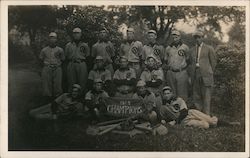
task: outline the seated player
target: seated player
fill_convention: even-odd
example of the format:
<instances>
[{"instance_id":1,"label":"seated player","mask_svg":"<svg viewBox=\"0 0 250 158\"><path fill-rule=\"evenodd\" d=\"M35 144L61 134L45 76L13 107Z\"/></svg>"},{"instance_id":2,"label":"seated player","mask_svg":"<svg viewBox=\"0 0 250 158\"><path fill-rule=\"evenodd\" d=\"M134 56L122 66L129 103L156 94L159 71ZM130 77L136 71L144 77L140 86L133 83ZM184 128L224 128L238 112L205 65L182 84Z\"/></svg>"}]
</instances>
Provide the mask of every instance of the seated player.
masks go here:
<instances>
[{"instance_id":1,"label":"seated player","mask_svg":"<svg viewBox=\"0 0 250 158\"><path fill-rule=\"evenodd\" d=\"M81 92L81 86L77 84L74 84L72 88L72 92L70 93L65 93L60 96L53 101L53 102L43 106L33 109L29 112L30 116L37 119L50 119L48 120L56 119L59 117L66 117L73 116L82 115L83 110L83 106L81 102L80 96Z\"/></svg>"},{"instance_id":2,"label":"seated player","mask_svg":"<svg viewBox=\"0 0 250 158\"><path fill-rule=\"evenodd\" d=\"M113 78L114 85L117 87L117 91L115 95L117 97L130 97L133 95L133 91L136 81L136 74L134 69L128 67L128 61L127 57L123 56L120 59L120 67L119 69L115 71Z\"/></svg>"},{"instance_id":3,"label":"seated player","mask_svg":"<svg viewBox=\"0 0 250 158\"><path fill-rule=\"evenodd\" d=\"M104 64L104 60L102 56L97 56L95 60L95 64L93 70L90 71L88 77L88 83L87 85L89 90L91 90L93 88L93 84L95 79L100 79L102 80L104 85L103 84L103 88L106 92L107 91L110 89L111 85L111 80L112 80L111 76L111 72L107 69L105 68Z\"/></svg>"},{"instance_id":4,"label":"seated player","mask_svg":"<svg viewBox=\"0 0 250 158\"><path fill-rule=\"evenodd\" d=\"M95 79L94 81L93 90L88 91L86 95L85 96L85 103L88 109L86 110L89 111L91 116L93 119L94 120L98 120L102 115L105 111L104 100L102 99L109 97L109 95L103 89L103 81L100 79Z\"/></svg>"},{"instance_id":5,"label":"seated player","mask_svg":"<svg viewBox=\"0 0 250 158\"><path fill-rule=\"evenodd\" d=\"M152 123L156 123L157 119L157 114L154 110L154 109L156 106L156 98L154 94L146 89L146 83L143 81L141 80L137 82L136 88L136 92L133 96L132 98L137 99L142 99L143 103L145 107L145 110L142 116L141 115L142 119L149 121Z\"/></svg>"},{"instance_id":6,"label":"seated player","mask_svg":"<svg viewBox=\"0 0 250 158\"><path fill-rule=\"evenodd\" d=\"M159 116L160 114L161 119L167 122L171 122L171 124L183 124L183 125L196 127L206 129L212 126L217 126L218 120L218 118L214 116L212 117L197 110L193 109L188 109L186 104L184 100L182 98L174 96L171 88L167 86L163 88L163 94L162 105L159 111L160 111Z\"/></svg>"},{"instance_id":7,"label":"seated player","mask_svg":"<svg viewBox=\"0 0 250 158\"><path fill-rule=\"evenodd\" d=\"M164 78L163 70L157 66L155 57L153 56L149 56L146 61L146 67L142 73L140 79L146 82L146 86L148 87L148 90L154 93L155 93L156 96L159 96L160 92L159 89L161 89L163 84Z\"/></svg>"}]
</instances>

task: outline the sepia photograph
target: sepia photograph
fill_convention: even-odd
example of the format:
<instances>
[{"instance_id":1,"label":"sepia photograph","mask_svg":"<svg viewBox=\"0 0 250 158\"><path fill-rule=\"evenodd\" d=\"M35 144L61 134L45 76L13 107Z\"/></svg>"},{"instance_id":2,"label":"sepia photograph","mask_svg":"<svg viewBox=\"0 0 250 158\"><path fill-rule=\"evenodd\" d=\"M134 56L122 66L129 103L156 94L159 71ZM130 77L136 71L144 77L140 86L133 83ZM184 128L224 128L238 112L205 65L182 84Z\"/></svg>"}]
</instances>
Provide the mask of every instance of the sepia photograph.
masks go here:
<instances>
[{"instance_id":1,"label":"sepia photograph","mask_svg":"<svg viewBox=\"0 0 250 158\"><path fill-rule=\"evenodd\" d=\"M15 4L7 5L6 32L1 31L1 35L6 34L6 49L4 53L7 57L6 84L1 78L1 85L6 86L6 104L0 104L6 108L7 127L4 131L7 142L6 149L10 152L30 152L35 151L44 152L48 151L53 152L69 151L74 152L110 152L110 158L114 151L123 153L138 152L162 153L203 152L203 158L206 153L223 152L244 153L249 151L249 132L249 110L246 103L247 82L246 74L249 69L246 53L249 53L248 29L249 25L249 13L247 3L234 5L200 5L196 2L189 5L179 5L164 3L157 4L152 1L150 5L138 1L134 4L126 3L99 3L95 5L86 3L78 4L61 3L55 4ZM1 103L3 98L1 90Z\"/></svg>"}]
</instances>

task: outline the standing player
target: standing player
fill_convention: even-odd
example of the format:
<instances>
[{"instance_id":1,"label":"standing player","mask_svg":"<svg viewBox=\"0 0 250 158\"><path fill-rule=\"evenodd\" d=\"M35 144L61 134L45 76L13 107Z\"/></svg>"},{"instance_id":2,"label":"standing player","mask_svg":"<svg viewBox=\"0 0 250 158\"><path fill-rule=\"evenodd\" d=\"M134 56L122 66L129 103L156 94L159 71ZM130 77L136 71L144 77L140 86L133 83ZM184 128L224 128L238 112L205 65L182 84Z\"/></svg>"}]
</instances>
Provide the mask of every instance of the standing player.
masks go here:
<instances>
[{"instance_id":1,"label":"standing player","mask_svg":"<svg viewBox=\"0 0 250 158\"><path fill-rule=\"evenodd\" d=\"M92 46L92 51L91 55L94 59L98 56L99 56L103 57L104 61L104 65L106 69L108 69L111 73L112 76L114 73L113 64L112 66L114 56L115 56L114 46L113 45L108 39L108 33L106 29L104 28L100 30L99 35L99 41Z\"/></svg>"},{"instance_id":2,"label":"standing player","mask_svg":"<svg viewBox=\"0 0 250 158\"><path fill-rule=\"evenodd\" d=\"M127 33L127 38L126 42L121 44L120 49L120 56L126 56L128 58L129 66L129 67L134 69L136 71L136 75L137 79L140 77L141 71L142 51L143 45L140 41L136 41L135 39L134 30L133 28L128 28Z\"/></svg>"},{"instance_id":3,"label":"standing player","mask_svg":"<svg viewBox=\"0 0 250 158\"><path fill-rule=\"evenodd\" d=\"M67 67L68 87L69 92L72 88L73 83L74 84L80 84L83 90L86 89L86 84L88 75L86 62L86 58L90 55L90 51L87 43L81 42L82 32L80 28L74 28L73 31L73 41L68 43L66 46L65 51L66 58L68 61L69 62Z\"/></svg>"},{"instance_id":4,"label":"standing player","mask_svg":"<svg viewBox=\"0 0 250 158\"><path fill-rule=\"evenodd\" d=\"M149 56L154 56L154 57L156 61L156 66L160 67L162 66L162 62L164 59L165 51L164 47L158 44L157 44L156 40L157 36L157 34L155 30L149 30L147 34L148 45L144 45L143 49L143 53L142 54L144 62Z\"/></svg>"},{"instance_id":5,"label":"standing player","mask_svg":"<svg viewBox=\"0 0 250 158\"><path fill-rule=\"evenodd\" d=\"M41 52L39 56L42 61L43 59L44 66L42 72L43 91L43 95L50 98L52 97L53 98L56 96L60 95L62 92L62 73L61 64L62 62L65 58L63 49L59 47L56 45L57 39L57 35L55 32L51 32L49 35L49 46L46 47L41 50Z\"/></svg>"},{"instance_id":6,"label":"standing player","mask_svg":"<svg viewBox=\"0 0 250 158\"><path fill-rule=\"evenodd\" d=\"M166 49L166 56L165 60L167 61L168 69L166 78L167 80L168 85L172 88L174 94L181 97L182 98L186 101L187 101L188 95L188 79L189 77L187 71L187 67L189 66L190 62L190 58L189 47L181 41L181 35L179 31L172 31L173 43L169 45Z\"/></svg>"}]
</instances>

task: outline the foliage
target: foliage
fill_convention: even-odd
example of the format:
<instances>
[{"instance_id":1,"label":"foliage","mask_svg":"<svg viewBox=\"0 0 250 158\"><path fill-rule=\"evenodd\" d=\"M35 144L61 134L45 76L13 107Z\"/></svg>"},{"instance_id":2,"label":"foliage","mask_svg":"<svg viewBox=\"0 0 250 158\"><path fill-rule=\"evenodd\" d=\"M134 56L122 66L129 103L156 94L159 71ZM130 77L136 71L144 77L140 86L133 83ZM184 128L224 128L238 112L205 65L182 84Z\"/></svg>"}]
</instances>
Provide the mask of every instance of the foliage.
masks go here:
<instances>
[{"instance_id":1,"label":"foliage","mask_svg":"<svg viewBox=\"0 0 250 158\"><path fill-rule=\"evenodd\" d=\"M216 68L215 79L216 77L216 88L217 92L216 93L220 98L221 104L223 104L227 110L227 111L234 110L232 111L237 111L244 117L245 93L245 44L237 41L233 41L233 42L223 45L218 46L217 50L218 60L218 64Z\"/></svg>"}]
</instances>

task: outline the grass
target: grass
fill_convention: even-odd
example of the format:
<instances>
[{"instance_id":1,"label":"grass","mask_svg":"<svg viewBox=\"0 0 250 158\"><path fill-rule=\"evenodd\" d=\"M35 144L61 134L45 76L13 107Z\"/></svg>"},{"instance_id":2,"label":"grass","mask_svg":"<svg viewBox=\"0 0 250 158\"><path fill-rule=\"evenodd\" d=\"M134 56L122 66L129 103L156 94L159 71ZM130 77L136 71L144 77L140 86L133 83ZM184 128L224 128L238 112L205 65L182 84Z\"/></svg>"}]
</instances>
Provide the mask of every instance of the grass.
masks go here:
<instances>
[{"instance_id":1,"label":"grass","mask_svg":"<svg viewBox=\"0 0 250 158\"><path fill-rule=\"evenodd\" d=\"M168 126L169 132L166 136L153 136L148 134L138 135L132 138L120 135L116 135L109 133L102 136L90 136L86 135L85 131L88 125L88 121L83 119L59 120L57 122L45 121L33 121L28 115L28 111L33 108L43 105L45 103L41 96L41 79L37 72L26 67L23 67L18 69L14 68L9 70L9 150L64 150L99 151L175 151L173 152L182 151L217 152L223 152L227 151L234 152L241 152L245 150L245 139L244 112L238 113L238 111L231 111L222 105L213 107L212 111L221 119L231 121L241 121L241 127L233 127L221 126L205 130L189 127L184 127L179 125L175 126ZM220 96L218 96L214 98L213 106L218 102Z\"/></svg>"}]
</instances>

